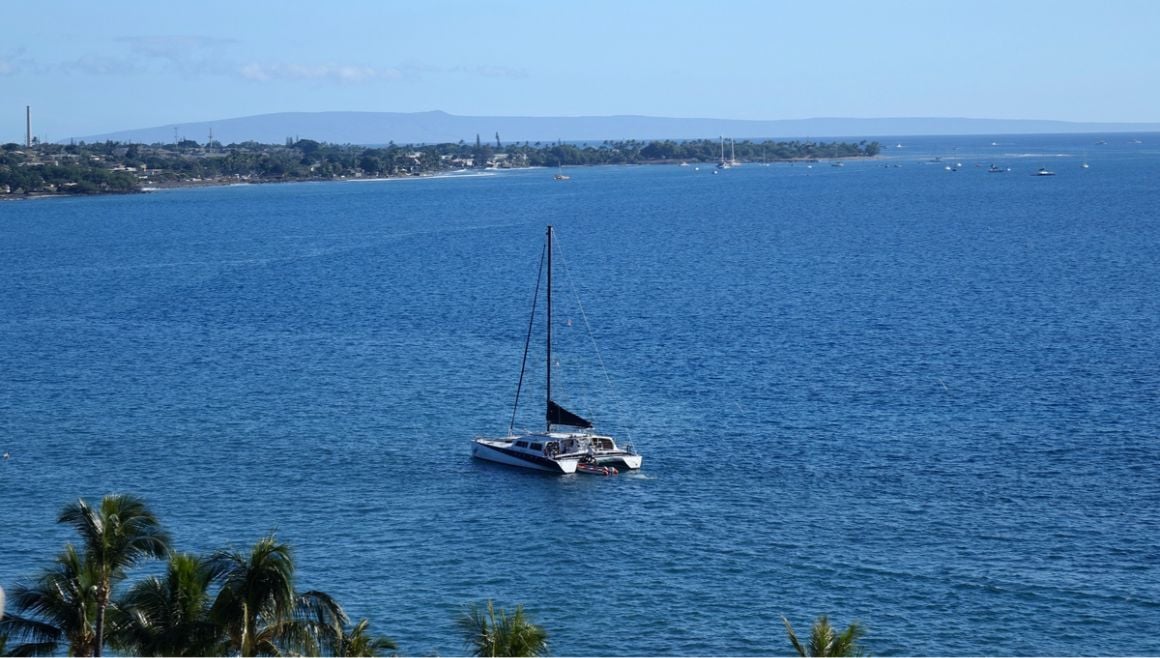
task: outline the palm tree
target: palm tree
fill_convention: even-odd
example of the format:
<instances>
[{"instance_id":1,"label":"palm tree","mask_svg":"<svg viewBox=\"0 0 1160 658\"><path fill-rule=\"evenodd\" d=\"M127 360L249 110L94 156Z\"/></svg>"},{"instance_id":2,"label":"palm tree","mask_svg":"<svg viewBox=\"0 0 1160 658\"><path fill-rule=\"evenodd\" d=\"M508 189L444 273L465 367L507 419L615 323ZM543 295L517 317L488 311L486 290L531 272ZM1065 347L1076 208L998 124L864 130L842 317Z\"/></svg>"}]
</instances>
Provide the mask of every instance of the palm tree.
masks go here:
<instances>
[{"instance_id":1,"label":"palm tree","mask_svg":"<svg viewBox=\"0 0 1160 658\"><path fill-rule=\"evenodd\" d=\"M111 635L111 644L140 656L195 656L214 655L222 643L222 633L210 617L210 589L217 576L209 563L190 554L175 554L170 557L165 578L153 576L138 582L117 602L118 618L117 631Z\"/></svg>"},{"instance_id":2,"label":"palm tree","mask_svg":"<svg viewBox=\"0 0 1160 658\"><path fill-rule=\"evenodd\" d=\"M487 600L486 611L474 604L457 622L463 632L466 646L474 650L474 656L493 658L497 656L507 656L520 657L545 655L548 649L547 634L545 630L526 619L522 605L518 605L511 616L501 609L497 613L491 600Z\"/></svg>"},{"instance_id":3,"label":"palm tree","mask_svg":"<svg viewBox=\"0 0 1160 658\"><path fill-rule=\"evenodd\" d=\"M12 607L20 614L7 614L0 624L0 635L5 636L7 642L21 642L5 648L7 655L22 656L50 655L57 652L61 644L67 642L69 654L73 656L94 656L96 645L95 623L96 613L96 573L71 545L33 583L17 585L11 592Z\"/></svg>"},{"instance_id":4,"label":"palm tree","mask_svg":"<svg viewBox=\"0 0 1160 658\"><path fill-rule=\"evenodd\" d=\"M396 651L398 647L394 640L386 636L372 635L368 632L369 621L364 618L352 627L349 632L345 632L338 638L331 655L354 658L365 658L382 655L389 651Z\"/></svg>"},{"instance_id":5,"label":"palm tree","mask_svg":"<svg viewBox=\"0 0 1160 658\"><path fill-rule=\"evenodd\" d=\"M281 639L283 627L293 616L296 602L293 585L294 566L289 545L277 542L272 535L258 540L248 555L237 552L219 551L211 558L212 567L222 575L222 586L212 608L212 615L225 628L229 650L246 657L264 654L278 654L277 641Z\"/></svg>"},{"instance_id":6,"label":"palm tree","mask_svg":"<svg viewBox=\"0 0 1160 658\"><path fill-rule=\"evenodd\" d=\"M58 518L58 522L70 525L80 534L85 560L95 577L95 591L94 656L100 656L104 642L104 619L110 600L113 585L124 577L125 570L144 558L165 556L169 549L169 536L161 528L156 518L141 499L130 495L115 494L104 496L98 509L92 509L84 499L65 507Z\"/></svg>"},{"instance_id":7,"label":"palm tree","mask_svg":"<svg viewBox=\"0 0 1160 658\"><path fill-rule=\"evenodd\" d=\"M373 655L373 651L395 648L390 638L367 636L365 619L350 633L345 632L350 620L342 608L330 595L317 591L296 594L294 590L294 565L290 547L269 535L259 540L247 554L231 551L219 551L209 559L210 567L222 584L211 610L211 616L224 632L226 651L247 657L261 655L355 655L347 652L358 650L360 655Z\"/></svg>"},{"instance_id":8,"label":"palm tree","mask_svg":"<svg viewBox=\"0 0 1160 658\"><path fill-rule=\"evenodd\" d=\"M397 649L395 642L390 637L373 635L368 632L369 620L363 619L348 630L350 620L341 606L329 595L315 590L298 595L296 607L295 624L288 629L287 642L304 655L353 656L375 656L383 652Z\"/></svg>"},{"instance_id":9,"label":"palm tree","mask_svg":"<svg viewBox=\"0 0 1160 658\"><path fill-rule=\"evenodd\" d=\"M852 623L840 634L836 634L827 617L823 614L813 623L808 650L800 643L789 621L783 616L783 621L791 643L798 654L804 658L813 656L817 658L862 656L862 649L857 645L857 640L865 634L865 629L856 622Z\"/></svg>"}]
</instances>

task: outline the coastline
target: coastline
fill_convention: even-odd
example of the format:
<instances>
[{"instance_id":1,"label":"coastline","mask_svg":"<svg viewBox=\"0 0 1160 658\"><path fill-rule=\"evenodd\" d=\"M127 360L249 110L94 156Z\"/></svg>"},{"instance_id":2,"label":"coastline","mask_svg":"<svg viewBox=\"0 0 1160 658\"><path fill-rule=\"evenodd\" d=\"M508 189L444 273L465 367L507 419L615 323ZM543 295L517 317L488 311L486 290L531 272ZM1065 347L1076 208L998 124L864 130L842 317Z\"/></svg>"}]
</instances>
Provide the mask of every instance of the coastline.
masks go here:
<instances>
[{"instance_id":1,"label":"coastline","mask_svg":"<svg viewBox=\"0 0 1160 658\"><path fill-rule=\"evenodd\" d=\"M72 198L142 194L178 189L298 183L347 182L376 182L480 176L492 176L511 171L538 170L548 170L554 168L536 165L522 167L490 167L479 169L459 169L448 171L411 173L394 175L362 176L323 176L281 179L225 177L144 183L136 189L123 191L106 191L82 193L38 192L30 194L0 194L0 201L21 201L39 199ZM619 163L619 166L678 166L695 164L686 160L667 159L628 163ZM773 160L768 162L747 161L740 163L749 165L815 163L819 162L820 158L805 157ZM825 160L874 160L877 156L854 155L832 157ZM575 169L610 165L606 163L566 165L570 169ZM694 161L699 165L712 165L712 162Z\"/></svg>"}]
</instances>

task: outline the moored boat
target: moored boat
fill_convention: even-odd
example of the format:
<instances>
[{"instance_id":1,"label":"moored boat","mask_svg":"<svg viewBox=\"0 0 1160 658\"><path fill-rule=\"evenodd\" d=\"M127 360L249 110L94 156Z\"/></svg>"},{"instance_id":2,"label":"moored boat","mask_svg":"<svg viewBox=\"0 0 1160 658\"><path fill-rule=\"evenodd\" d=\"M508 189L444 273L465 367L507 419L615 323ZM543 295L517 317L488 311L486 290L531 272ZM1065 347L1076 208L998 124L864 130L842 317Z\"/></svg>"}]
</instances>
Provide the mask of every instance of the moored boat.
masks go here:
<instances>
[{"instance_id":1,"label":"moored boat","mask_svg":"<svg viewBox=\"0 0 1160 658\"><path fill-rule=\"evenodd\" d=\"M594 431L592 422L568 410L552 399L552 250L553 228L549 225L546 232L545 259L541 259L541 267L546 269L546 366L545 431L515 432L514 427L516 414L514 408L507 435L498 438L476 437L472 444L472 457L503 464L562 474L580 472L607 474L624 469L640 469L643 459L631 445L618 446L614 438ZM525 359L521 370L515 404L517 408L526 370L526 358L532 335L530 322L524 351ZM533 301L533 319L536 305ZM539 294L537 279L537 299Z\"/></svg>"}]
</instances>

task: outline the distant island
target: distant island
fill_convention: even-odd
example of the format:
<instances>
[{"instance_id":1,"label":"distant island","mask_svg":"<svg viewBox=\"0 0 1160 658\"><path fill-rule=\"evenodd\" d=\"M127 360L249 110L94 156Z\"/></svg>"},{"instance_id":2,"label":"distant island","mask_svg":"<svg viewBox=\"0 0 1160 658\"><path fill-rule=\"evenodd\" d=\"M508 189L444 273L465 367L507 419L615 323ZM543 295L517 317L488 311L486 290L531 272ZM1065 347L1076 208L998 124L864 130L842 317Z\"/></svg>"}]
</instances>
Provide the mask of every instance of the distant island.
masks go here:
<instances>
[{"instance_id":1,"label":"distant island","mask_svg":"<svg viewBox=\"0 0 1160 658\"><path fill-rule=\"evenodd\" d=\"M666 117L631 115L593 116L481 116L457 115L439 111L415 112L373 112L333 111L329 112L285 112L215 120L179 123L90 135L75 135L61 143L114 141L146 144L175 142L184 139L213 140L226 144L252 141L275 144L302 136L329 143L380 146L393 142L399 144L434 144L452 142L478 134L486 136L499 132L507 142L553 142L562 139L573 142L600 142L604 140L682 140L724 135L741 140L838 139L933 135L980 135L997 136L1007 134L1160 132L1160 123L1130 123L940 117L857 118L841 117L765 120Z\"/></svg>"},{"instance_id":2,"label":"distant island","mask_svg":"<svg viewBox=\"0 0 1160 658\"><path fill-rule=\"evenodd\" d=\"M142 144L111 141L63 145L40 143L25 147L11 142L0 147L0 200L48 195L133 193L150 187L381 178L432 175L467 169L500 169L620 164L717 163L727 156L731 162L777 162L872 157L880 152L878 142L740 141L725 147L722 140L605 141L593 144L527 142L504 144L497 133L494 140L426 145L392 145L379 148L330 144L307 139L289 140L282 146L252 142L225 145L184 140L171 144Z\"/></svg>"}]
</instances>

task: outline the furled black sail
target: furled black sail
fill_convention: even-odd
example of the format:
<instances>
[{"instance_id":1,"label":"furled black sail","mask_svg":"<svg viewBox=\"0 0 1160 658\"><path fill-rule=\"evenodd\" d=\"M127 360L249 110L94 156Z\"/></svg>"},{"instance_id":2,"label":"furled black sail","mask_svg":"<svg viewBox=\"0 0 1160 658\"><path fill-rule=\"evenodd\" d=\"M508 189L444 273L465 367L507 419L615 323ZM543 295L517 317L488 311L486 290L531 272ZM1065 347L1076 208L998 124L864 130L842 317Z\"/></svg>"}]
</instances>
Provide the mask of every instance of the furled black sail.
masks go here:
<instances>
[{"instance_id":1,"label":"furled black sail","mask_svg":"<svg viewBox=\"0 0 1160 658\"><path fill-rule=\"evenodd\" d=\"M567 410L555 402L550 400L548 404L547 413L547 420L549 424L558 425L564 425L587 429L594 427L590 421L575 414Z\"/></svg>"}]
</instances>

